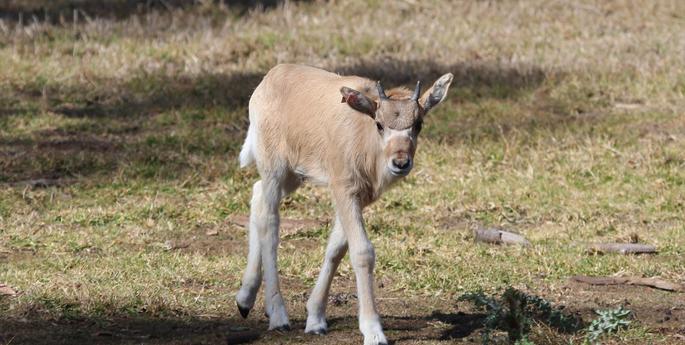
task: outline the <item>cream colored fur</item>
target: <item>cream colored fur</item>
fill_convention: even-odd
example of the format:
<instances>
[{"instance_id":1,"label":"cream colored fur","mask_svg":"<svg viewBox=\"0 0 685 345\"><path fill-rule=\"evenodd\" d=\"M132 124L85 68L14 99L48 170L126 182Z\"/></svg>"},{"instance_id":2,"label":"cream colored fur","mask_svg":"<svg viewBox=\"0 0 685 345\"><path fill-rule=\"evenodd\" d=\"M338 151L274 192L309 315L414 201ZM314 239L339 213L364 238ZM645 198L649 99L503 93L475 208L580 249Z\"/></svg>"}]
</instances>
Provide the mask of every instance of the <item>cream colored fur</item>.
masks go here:
<instances>
[{"instance_id":1,"label":"cream colored fur","mask_svg":"<svg viewBox=\"0 0 685 345\"><path fill-rule=\"evenodd\" d=\"M252 95L249 104L250 125L240 156L240 165L244 167L255 163L262 179L254 187L251 209L248 263L236 301L244 316L253 307L263 274L265 282L265 307L270 319L270 329L289 328L287 313L280 293L276 262L278 242L278 208L281 198L294 190L305 180L330 187L336 210L336 218L320 276L307 304L308 314L306 333L326 333L325 309L332 276L349 246L351 260L356 274L359 305L359 321L365 344L386 344L374 300L373 287L374 248L366 236L362 216L362 209L378 198L385 189L401 177L389 171L394 159L406 158L412 160L419 130L387 128L380 132L376 123L384 117L379 115L375 119L352 108L346 103L341 102L341 88L347 87L358 91L379 105L379 110L412 108L423 118L425 111L443 100L452 79L451 73L441 77L417 102L425 107L408 101L411 91L400 88L388 91L389 99L382 107L375 81L355 76L341 76L316 68L297 65L278 65L269 71Z\"/></svg>"}]
</instances>

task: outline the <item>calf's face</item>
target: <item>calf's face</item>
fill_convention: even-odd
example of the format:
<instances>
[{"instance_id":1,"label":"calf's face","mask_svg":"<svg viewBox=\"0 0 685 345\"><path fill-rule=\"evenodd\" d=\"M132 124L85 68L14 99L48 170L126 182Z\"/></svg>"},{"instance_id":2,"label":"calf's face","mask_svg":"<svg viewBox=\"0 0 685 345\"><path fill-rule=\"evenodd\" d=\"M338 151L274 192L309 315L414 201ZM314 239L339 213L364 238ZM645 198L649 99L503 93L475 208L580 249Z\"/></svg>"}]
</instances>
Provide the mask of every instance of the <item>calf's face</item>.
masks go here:
<instances>
[{"instance_id":1,"label":"calf's face","mask_svg":"<svg viewBox=\"0 0 685 345\"><path fill-rule=\"evenodd\" d=\"M413 166L413 158L416 151L417 139L423 119L423 109L419 106L418 101L413 99L397 100L389 99L380 99L379 105L375 115L376 126L383 143L383 149L387 170L394 176L406 176L411 170Z\"/></svg>"},{"instance_id":2,"label":"calf's face","mask_svg":"<svg viewBox=\"0 0 685 345\"><path fill-rule=\"evenodd\" d=\"M386 163L386 168L391 175L398 177L406 176L413 168L418 136L421 130L423 120L428 111L444 100L453 78L453 74L449 73L444 75L435 82L431 88L420 97L420 81L410 98L399 99L387 97L379 81L377 85L378 99L374 100L353 89L343 87L340 91L343 96L342 102L346 102L352 108L368 115L374 119L378 134L382 140L383 152Z\"/></svg>"}]
</instances>

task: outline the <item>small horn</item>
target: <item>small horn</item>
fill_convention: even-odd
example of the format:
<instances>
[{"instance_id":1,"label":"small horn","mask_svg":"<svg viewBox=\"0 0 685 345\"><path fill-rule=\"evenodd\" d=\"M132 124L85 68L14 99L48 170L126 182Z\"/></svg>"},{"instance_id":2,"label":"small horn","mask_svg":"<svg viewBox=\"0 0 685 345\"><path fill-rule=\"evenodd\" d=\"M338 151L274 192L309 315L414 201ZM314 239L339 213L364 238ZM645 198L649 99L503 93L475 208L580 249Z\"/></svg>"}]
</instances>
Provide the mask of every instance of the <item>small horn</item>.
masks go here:
<instances>
[{"instance_id":1,"label":"small horn","mask_svg":"<svg viewBox=\"0 0 685 345\"><path fill-rule=\"evenodd\" d=\"M384 90L379 80L377 83L377 88L379 96L379 98L383 100L387 100L388 98L388 96L386 95Z\"/></svg>"},{"instance_id":2,"label":"small horn","mask_svg":"<svg viewBox=\"0 0 685 345\"><path fill-rule=\"evenodd\" d=\"M421 82L419 81L417 81L416 87L413 94L411 98L412 101L418 101L419 95L420 97L421 87Z\"/></svg>"}]
</instances>

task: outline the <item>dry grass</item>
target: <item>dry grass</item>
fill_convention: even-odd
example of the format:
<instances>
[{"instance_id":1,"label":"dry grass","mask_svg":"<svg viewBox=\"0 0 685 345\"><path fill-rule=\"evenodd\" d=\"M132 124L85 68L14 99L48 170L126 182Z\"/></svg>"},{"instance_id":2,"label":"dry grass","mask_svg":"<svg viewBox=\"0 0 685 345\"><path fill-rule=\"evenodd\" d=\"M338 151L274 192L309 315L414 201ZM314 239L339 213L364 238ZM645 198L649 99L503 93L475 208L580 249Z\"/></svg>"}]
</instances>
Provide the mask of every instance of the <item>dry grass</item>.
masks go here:
<instances>
[{"instance_id":1,"label":"dry grass","mask_svg":"<svg viewBox=\"0 0 685 345\"><path fill-rule=\"evenodd\" d=\"M80 16L80 22L33 19L20 23L5 15L0 26L0 281L23 291L19 297L0 299L5 326L24 318L32 328L43 328L41 321L92 320L99 326L126 318L143 318L150 328L193 320L198 328L235 322L232 300L244 262L244 231L225 222L229 215L246 213L254 171L238 171L235 158L247 124L246 101L263 74L277 62L298 62L381 79L390 84L412 84L418 78L426 82L449 70L457 76L449 101L431 113L422 136L415 173L366 212L367 226L378 252L377 271L385 298L414 299L418 314L438 308L445 313L456 312L454 297L472 288L495 291L510 284L569 304L566 276L627 274L683 281L685 156L685 45L685 4L681 1L585 1L578 3L527 0L515 2L376 2L290 3L267 11L212 5L126 12L113 19ZM309 229L283 240L279 264L291 313L302 320L303 296L315 281L328 229ZM626 240L634 233L661 250L654 257L585 256L580 242ZM473 245L469 230L478 225L498 225L524 233L535 244L531 250ZM289 217L330 219L330 202L325 190L306 188L288 199L282 213ZM677 343L677 329L645 323L615 341L639 344L647 342ZM683 308L673 295L644 291L646 302ZM348 263L342 266L333 291L349 291L354 278ZM172 339L140 326L160 343L189 340L213 342L182 331ZM390 331L398 343L438 343L440 339ZM539 344L578 339L540 328L536 340ZM339 333L354 336L354 309L332 309L346 318ZM45 188L27 187L27 182L41 178L58 185ZM388 315L410 312L386 300ZM167 240L190 244L187 248L165 250ZM87 343L93 341L66 330L63 336ZM115 334L114 339L136 343L135 336ZM36 5L13 1L12 6L34 10ZM438 330L457 318L432 323ZM47 338L63 333L46 326ZM0 342L10 342L7 334L0 330ZM634 306L644 297L634 293ZM286 341L301 342L295 335Z\"/></svg>"}]
</instances>

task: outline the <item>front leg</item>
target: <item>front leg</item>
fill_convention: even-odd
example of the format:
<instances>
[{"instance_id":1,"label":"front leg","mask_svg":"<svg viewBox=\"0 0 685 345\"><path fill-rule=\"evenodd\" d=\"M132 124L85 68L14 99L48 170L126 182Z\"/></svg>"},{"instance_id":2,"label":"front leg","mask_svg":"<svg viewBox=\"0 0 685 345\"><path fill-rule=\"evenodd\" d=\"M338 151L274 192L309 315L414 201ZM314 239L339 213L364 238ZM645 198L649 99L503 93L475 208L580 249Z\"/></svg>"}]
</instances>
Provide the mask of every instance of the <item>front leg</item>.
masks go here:
<instances>
[{"instance_id":1,"label":"front leg","mask_svg":"<svg viewBox=\"0 0 685 345\"><path fill-rule=\"evenodd\" d=\"M347 242L346 237L339 220L336 219L329 238L324 260L317 282L308 300L306 308L308 314L305 331L306 333L315 334L325 334L327 331L327 325L325 316L328 297L332 280L339 264L347 251Z\"/></svg>"},{"instance_id":2,"label":"front leg","mask_svg":"<svg viewBox=\"0 0 685 345\"><path fill-rule=\"evenodd\" d=\"M374 248L368 238L364 227L361 207L359 199L351 196L344 190L334 190L334 199L340 222L347 237L351 262L355 272L359 307L359 327L364 337L364 345L375 345L388 344L384 335L375 303L373 270L375 265L375 253Z\"/></svg>"}]
</instances>

